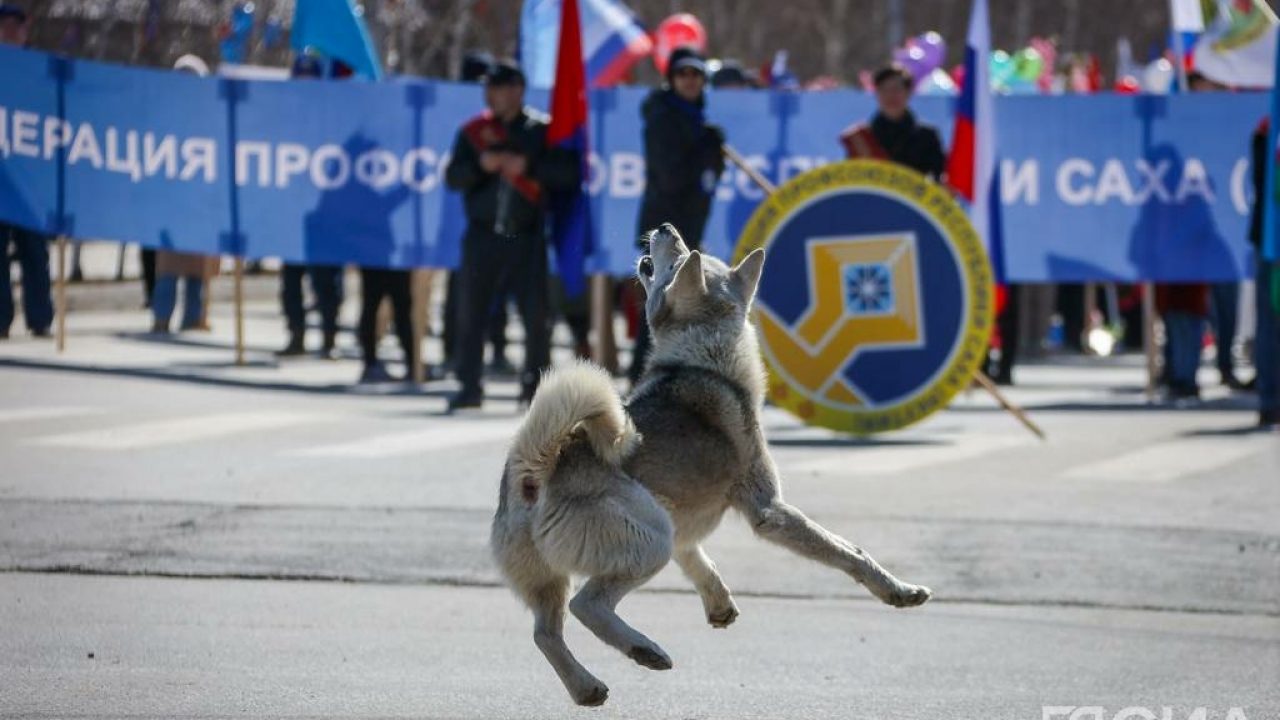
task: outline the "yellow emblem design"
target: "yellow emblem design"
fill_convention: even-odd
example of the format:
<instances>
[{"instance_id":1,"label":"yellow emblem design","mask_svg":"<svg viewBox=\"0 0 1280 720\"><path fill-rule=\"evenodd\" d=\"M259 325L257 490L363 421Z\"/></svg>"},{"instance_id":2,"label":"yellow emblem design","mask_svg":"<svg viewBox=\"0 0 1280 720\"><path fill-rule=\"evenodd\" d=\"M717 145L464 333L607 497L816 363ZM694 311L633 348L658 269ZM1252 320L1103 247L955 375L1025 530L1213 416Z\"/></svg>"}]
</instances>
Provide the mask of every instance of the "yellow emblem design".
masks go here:
<instances>
[{"instance_id":1,"label":"yellow emblem design","mask_svg":"<svg viewBox=\"0 0 1280 720\"><path fill-rule=\"evenodd\" d=\"M794 322L785 322L764 302L756 302L754 314L770 376L769 398L808 423L861 435L904 427L944 407L957 392L968 385L985 353L991 329L994 292L989 264L983 245L963 211L946 190L909 169L878 161L854 160L827 165L798 176L760 204L748 222L735 251L735 263L757 247L767 247L787 221L815 201L834 194L864 192L889 197L912 207L949 243L963 287L961 332L936 374L907 397L877 404L843 374L862 352L877 350L924 348L927 339L917 237L911 230L804 238L806 277L796 291L808 291L806 308Z\"/></svg>"}]
</instances>

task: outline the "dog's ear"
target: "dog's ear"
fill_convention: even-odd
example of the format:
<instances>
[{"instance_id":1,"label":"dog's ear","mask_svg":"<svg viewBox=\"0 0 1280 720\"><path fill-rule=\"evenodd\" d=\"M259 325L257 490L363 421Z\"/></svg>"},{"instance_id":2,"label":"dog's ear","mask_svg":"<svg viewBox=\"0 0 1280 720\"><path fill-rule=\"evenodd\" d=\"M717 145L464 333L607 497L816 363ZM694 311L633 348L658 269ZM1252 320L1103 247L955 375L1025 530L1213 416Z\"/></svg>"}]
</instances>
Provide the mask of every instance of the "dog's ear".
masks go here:
<instances>
[{"instance_id":1,"label":"dog's ear","mask_svg":"<svg viewBox=\"0 0 1280 720\"><path fill-rule=\"evenodd\" d=\"M704 296L708 290L702 266L702 256L698 250L690 253L675 275L666 292L666 296L674 299L685 298L695 299Z\"/></svg>"},{"instance_id":2,"label":"dog's ear","mask_svg":"<svg viewBox=\"0 0 1280 720\"><path fill-rule=\"evenodd\" d=\"M747 255L731 272L731 284L733 288L746 303L750 303L754 298L761 276L765 254L763 248L757 248Z\"/></svg>"}]
</instances>

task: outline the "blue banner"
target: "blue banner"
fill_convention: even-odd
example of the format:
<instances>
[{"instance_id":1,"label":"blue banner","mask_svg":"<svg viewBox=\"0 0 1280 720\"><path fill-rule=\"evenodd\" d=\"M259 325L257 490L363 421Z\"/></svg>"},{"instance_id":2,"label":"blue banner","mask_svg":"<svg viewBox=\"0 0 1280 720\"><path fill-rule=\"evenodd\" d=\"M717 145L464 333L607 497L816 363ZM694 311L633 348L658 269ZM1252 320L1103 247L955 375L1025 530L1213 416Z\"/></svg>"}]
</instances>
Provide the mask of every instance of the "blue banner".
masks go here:
<instances>
[{"instance_id":1,"label":"blue banner","mask_svg":"<svg viewBox=\"0 0 1280 720\"><path fill-rule=\"evenodd\" d=\"M199 252L386 267L456 266L464 223L460 199L443 186L443 171L457 127L483 106L479 87L431 81L243 81L59 59L40 53L0 47L0 219L42 231ZM1159 97L1117 96L999 97L997 114L1007 278L1023 282L1106 280L1226 280L1248 276L1252 256L1245 237L1252 196L1248 155L1250 134L1268 108L1265 94L1216 94ZM836 137L843 128L874 113L874 100L861 92L718 91L709 96L709 117L726 128L730 142L775 184L843 155ZM590 100L592 216L598 245L588 270L623 275L631 273L644 175L639 106L647 91L640 87L593 91ZM726 258L762 193L741 170L730 168L722 179L705 239L708 250ZM921 120L950 132L952 100L920 97L914 104ZM546 94L530 93L530 103L545 107Z\"/></svg>"}]
</instances>

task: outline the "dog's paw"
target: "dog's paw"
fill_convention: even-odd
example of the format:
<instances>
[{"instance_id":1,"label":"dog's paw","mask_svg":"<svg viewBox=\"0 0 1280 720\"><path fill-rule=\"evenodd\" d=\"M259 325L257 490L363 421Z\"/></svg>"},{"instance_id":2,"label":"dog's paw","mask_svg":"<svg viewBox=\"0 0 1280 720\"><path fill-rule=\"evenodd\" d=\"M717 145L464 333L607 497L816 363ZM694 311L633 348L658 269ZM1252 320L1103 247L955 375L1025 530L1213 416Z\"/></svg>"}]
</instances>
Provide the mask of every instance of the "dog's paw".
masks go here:
<instances>
[{"instance_id":1,"label":"dog's paw","mask_svg":"<svg viewBox=\"0 0 1280 720\"><path fill-rule=\"evenodd\" d=\"M627 656L642 666L655 670L667 670L673 667L671 659L657 646L633 646Z\"/></svg>"},{"instance_id":2,"label":"dog's paw","mask_svg":"<svg viewBox=\"0 0 1280 720\"><path fill-rule=\"evenodd\" d=\"M576 704L586 707L593 707L603 705L606 701L608 697L608 687L597 681L596 683L586 686L578 692L574 693L573 698Z\"/></svg>"},{"instance_id":3,"label":"dog's paw","mask_svg":"<svg viewBox=\"0 0 1280 720\"><path fill-rule=\"evenodd\" d=\"M716 610L707 611L707 622L714 628L720 629L726 628L734 622L739 617L739 612L735 604L730 600L727 606Z\"/></svg>"},{"instance_id":4,"label":"dog's paw","mask_svg":"<svg viewBox=\"0 0 1280 720\"><path fill-rule=\"evenodd\" d=\"M884 600L889 605L899 608L908 608L923 605L932 597L932 591L928 587L904 584L893 592Z\"/></svg>"}]
</instances>

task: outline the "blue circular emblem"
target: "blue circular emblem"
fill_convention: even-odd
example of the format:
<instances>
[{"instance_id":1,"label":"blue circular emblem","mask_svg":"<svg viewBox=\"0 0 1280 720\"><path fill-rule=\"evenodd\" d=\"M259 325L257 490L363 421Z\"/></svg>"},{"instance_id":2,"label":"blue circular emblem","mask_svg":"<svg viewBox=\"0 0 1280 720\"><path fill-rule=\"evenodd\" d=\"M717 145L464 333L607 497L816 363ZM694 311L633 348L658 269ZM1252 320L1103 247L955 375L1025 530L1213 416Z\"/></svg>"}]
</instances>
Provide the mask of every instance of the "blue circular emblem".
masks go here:
<instances>
[{"instance_id":1,"label":"blue circular emblem","mask_svg":"<svg viewBox=\"0 0 1280 720\"><path fill-rule=\"evenodd\" d=\"M770 376L769 398L811 424L860 435L906 427L945 406L957 392L968 386L985 353L991 329L994 295L989 263L980 239L963 211L945 189L910 169L880 161L852 160L825 166L796 177L760 204L748 222L735 251L735 262L757 247L766 248L766 262L753 312Z\"/></svg>"}]
</instances>

